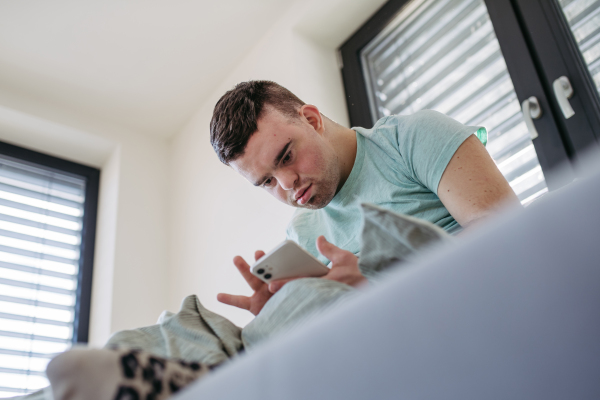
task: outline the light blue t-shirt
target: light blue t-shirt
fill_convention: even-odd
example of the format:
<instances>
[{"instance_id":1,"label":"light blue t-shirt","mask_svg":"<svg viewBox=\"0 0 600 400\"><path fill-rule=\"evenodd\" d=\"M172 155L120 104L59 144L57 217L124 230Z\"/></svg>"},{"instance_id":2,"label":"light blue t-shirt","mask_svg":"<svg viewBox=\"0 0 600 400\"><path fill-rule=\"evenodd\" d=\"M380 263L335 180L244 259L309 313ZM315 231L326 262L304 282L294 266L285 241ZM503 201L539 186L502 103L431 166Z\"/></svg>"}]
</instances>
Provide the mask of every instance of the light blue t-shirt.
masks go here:
<instances>
[{"instance_id":1,"label":"light blue t-shirt","mask_svg":"<svg viewBox=\"0 0 600 400\"><path fill-rule=\"evenodd\" d=\"M372 129L355 128L357 140L357 154L351 173L341 189L327 206L318 210L298 209L288 225L287 237L296 242L327 264L327 260L318 252L315 242L318 236L323 235L332 243L341 248L357 254L360 248L360 237L362 225L361 203L368 202L404 214L429 221L449 231L460 227L444 206L437 195L438 186L444 170L460 145L472 134L476 133L480 127L468 127L438 112L427 110L408 116L391 116L380 119Z\"/></svg>"}]
</instances>

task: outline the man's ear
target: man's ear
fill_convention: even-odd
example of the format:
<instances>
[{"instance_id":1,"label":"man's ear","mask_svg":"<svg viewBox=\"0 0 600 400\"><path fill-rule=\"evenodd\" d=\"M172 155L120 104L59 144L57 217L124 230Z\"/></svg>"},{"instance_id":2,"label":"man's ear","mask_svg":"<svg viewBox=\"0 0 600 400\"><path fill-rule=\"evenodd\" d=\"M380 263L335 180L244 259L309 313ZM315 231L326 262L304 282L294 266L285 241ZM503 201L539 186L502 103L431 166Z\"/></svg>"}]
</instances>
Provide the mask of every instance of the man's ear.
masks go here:
<instances>
[{"instance_id":1,"label":"man's ear","mask_svg":"<svg viewBox=\"0 0 600 400\"><path fill-rule=\"evenodd\" d=\"M323 117L319 110L315 105L305 104L300 108L299 112L300 116L304 118L319 134L323 133L325 128L324 123Z\"/></svg>"}]
</instances>

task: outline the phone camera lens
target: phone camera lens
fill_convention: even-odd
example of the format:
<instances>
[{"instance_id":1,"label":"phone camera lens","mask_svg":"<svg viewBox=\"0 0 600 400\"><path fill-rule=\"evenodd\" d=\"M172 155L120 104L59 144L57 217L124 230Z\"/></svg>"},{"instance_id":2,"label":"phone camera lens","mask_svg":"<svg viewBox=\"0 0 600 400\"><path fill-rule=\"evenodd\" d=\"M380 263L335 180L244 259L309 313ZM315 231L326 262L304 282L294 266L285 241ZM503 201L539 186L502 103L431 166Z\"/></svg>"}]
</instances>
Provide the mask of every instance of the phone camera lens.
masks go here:
<instances>
[{"instance_id":1,"label":"phone camera lens","mask_svg":"<svg viewBox=\"0 0 600 400\"><path fill-rule=\"evenodd\" d=\"M268 273L264 275L265 280L266 279L270 279L272 276L272 275Z\"/></svg>"},{"instance_id":2,"label":"phone camera lens","mask_svg":"<svg viewBox=\"0 0 600 400\"><path fill-rule=\"evenodd\" d=\"M258 275L259 274L263 274L265 271L265 270L261 268L257 270Z\"/></svg>"}]
</instances>

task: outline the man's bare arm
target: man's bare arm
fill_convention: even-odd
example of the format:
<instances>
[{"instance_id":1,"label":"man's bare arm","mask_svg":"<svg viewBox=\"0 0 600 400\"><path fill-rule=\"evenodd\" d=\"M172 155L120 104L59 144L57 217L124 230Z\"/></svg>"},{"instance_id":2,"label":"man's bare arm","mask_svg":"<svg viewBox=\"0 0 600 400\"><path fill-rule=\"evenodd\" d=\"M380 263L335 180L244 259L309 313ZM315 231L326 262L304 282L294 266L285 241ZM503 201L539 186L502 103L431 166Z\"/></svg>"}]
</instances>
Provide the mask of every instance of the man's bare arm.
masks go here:
<instances>
[{"instance_id":1,"label":"man's bare arm","mask_svg":"<svg viewBox=\"0 0 600 400\"><path fill-rule=\"evenodd\" d=\"M447 166L443 174L438 187L438 195L443 204L460 225L467 227L486 217L499 208L510 205L520 205L518 198L484 147L475 135L471 135L458 149Z\"/></svg>"}]
</instances>

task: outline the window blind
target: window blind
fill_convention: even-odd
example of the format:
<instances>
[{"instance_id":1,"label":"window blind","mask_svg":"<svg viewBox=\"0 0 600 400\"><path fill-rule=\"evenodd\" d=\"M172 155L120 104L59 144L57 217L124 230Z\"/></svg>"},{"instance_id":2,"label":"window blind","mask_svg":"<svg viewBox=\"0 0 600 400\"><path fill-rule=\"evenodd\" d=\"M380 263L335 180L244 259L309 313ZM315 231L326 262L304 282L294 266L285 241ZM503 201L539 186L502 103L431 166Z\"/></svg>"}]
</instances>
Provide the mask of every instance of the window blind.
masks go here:
<instances>
[{"instance_id":1,"label":"window blind","mask_svg":"<svg viewBox=\"0 0 600 400\"><path fill-rule=\"evenodd\" d=\"M29 393L48 385L44 370L52 356L67 349L72 344L77 293L85 184L86 180L0 155L0 398Z\"/></svg>"},{"instance_id":2,"label":"window blind","mask_svg":"<svg viewBox=\"0 0 600 400\"><path fill-rule=\"evenodd\" d=\"M362 66L366 79L373 120L392 114L406 115L424 109L432 109L443 113L467 125L482 125L488 130L487 150L523 204L527 205L548 191L545 180L532 142L524 121L520 106L483 0L413 0L406 5L386 28L361 51Z\"/></svg>"},{"instance_id":3,"label":"window blind","mask_svg":"<svg viewBox=\"0 0 600 400\"><path fill-rule=\"evenodd\" d=\"M562 9L589 70L598 91L600 92L600 0L558 0Z\"/></svg>"}]
</instances>

